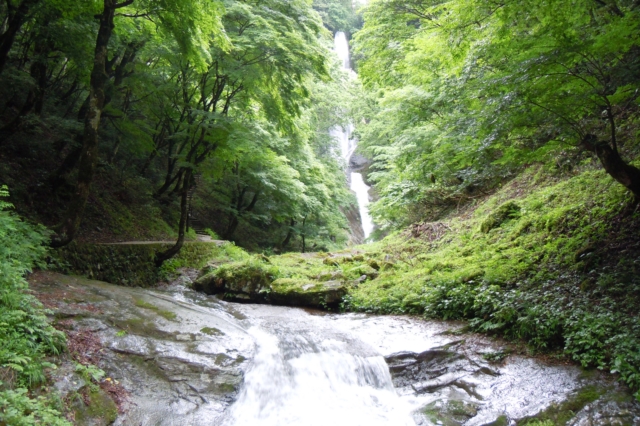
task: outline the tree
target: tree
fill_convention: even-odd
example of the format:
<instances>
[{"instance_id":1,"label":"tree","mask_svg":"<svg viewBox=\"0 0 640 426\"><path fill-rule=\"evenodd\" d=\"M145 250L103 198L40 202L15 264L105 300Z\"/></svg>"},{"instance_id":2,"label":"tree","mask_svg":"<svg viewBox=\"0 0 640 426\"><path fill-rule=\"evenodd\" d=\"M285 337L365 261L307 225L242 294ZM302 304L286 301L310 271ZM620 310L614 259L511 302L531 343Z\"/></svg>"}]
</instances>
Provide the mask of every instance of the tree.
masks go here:
<instances>
[{"instance_id":1,"label":"tree","mask_svg":"<svg viewBox=\"0 0 640 426\"><path fill-rule=\"evenodd\" d=\"M107 97L105 90L110 77L107 71L109 65L108 49L115 25L116 11L133 5L135 0L125 0L119 4L116 0L104 0L102 13L98 16L99 26L95 47L87 105L87 112L84 119L84 128L78 166L78 174L75 193L69 205L66 215L57 230L57 234L51 243L56 248L67 244L73 240L79 227L83 212L89 195L98 155L98 133ZM185 38L181 32L199 35L194 26L198 25L194 18L203 17L206 9L199 7L198 0L194 0L187 8L175 7L168 8L169 14L163 9L166 5L162 2L151 2L145 5L148 10L142 13L138 11L130 14L121 15L126 18L133 18L146 15L157 14L160 19L169 17L173 19L164 19L165 24L171 32L177 35L178 40L188 49L192 49L196 42ZM186 10L196 16L182 16L188 19L182 23L187 30L176 31L176 20ZM201 28L209 33L216 28Z\"/></svg>"},{"instance_id":2,"label":"tree","mask_svg":"<svg viewBox=\"0 0 640 426\"><path fill-rule=\"evenodd\" d=\"M633 128L638 109L635 102L638 85L639 10L634 2L596 2L589 0L570 3L555 1L462 2L377 0L371 3L365 13L365 27L356 37L358 53L364 58L359 68L376 106L367 113L372 117L369 124L360 128L364 147L375 160L372 174L383 199L373 207L373 212L392 226L392 217L416 209L419 217L440 203L451 206L493 187L525 165L534 162L556 163L564 154L581 159L580 149L595 152L606 171L638 197L638 170L622 159L633 142L632 132L619 130Z\"/></svg>"}]
</instances>

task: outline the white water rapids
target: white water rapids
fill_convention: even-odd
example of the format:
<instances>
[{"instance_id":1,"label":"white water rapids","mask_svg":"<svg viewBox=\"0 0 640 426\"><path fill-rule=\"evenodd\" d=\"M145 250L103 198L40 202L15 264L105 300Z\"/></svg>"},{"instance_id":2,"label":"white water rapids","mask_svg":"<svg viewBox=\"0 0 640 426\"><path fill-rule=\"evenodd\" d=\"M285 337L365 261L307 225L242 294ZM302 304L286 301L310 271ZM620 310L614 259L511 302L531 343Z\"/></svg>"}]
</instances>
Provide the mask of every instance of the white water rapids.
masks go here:
<instances>
[{"instance_id":1,"label":"white water rapids","mask_svg":"<svg viewBox=\"0 0 640 426\"><path fill-rule=\"evenodd\" d=\"M394 388L388 366L383 357L374 345L356 337L348 327L354 324L350 321L327 321L327 317L310 315L298 310L287 322L282 315L289 312L284 307L243 307L244 313L252 317L249 333L256 343L256 352L250 368L246 373L243 386L237 401L231 406L222 422L222 426L325 426L329 425L370 426L408 426L416 424L412 414L419 405L414 398L400 397Z\"/></svg>"},{"instance_id":2,"label":"white water rapids","mask_svg":"<svg viewBox=\"0 0 640 426\"><path fill-rule=\"evenodd\" d=\"M404 426L415 425L410 413L415 409L397 395L393 386L388 367L381 355L366 356L349 353L343 342L329 340L315 341L304 335L276 336L254 327L249 333L256 339L258 347L252 368L247 372L243 389L238 400L230 409L224 426L298 426L355 425L370 426Z\"/></svg>"},{"instance_id":3,"label":"white water rapids","mask_svg":"<svg viewBox=\"0 0 640 426\"><path fill-rule=\"evenodd\" d=\"M341 155L347 165L347 172L349 175L350 189L356 194L362 225L364 232L365 238L369 237L374 229L374 225L368 209L369 201L369 188L365 183L361 174L350 171L349 166L350 159L354 152L357 146L357 140L352 138L354 128L352 124L348 124L346 127L338 126L331 130L331 136L339 141L341 150ZM344 32L337 32L334 41L334 50L342 62L343 68L349 72L355 77L355 73L352 69L348 41Z\"/></svg>"},{"instance_id":4,"label":"white water rapids","mask_svg":"<svg viewBox=\"0 0 640 426\"><path fill-rule=\"evenodd\" d=\"M487 362L483 354L505 353L503 344L460 332L464 324L422 321L418 318L329 313L276 306L227 303L174 284L163 290L130 288L51 273L41 273L32 283L36 291L54 301L55 315L70 319L74 330L92 332L102 343L100 368L129 392L128 403L113 426L410 426L462 425L475 426L503 423L505 418L520 423L547 409L554 409L568 401L575 417L570 425L640 425L640 407L627 388L615 385L610 376L555 362L550 364L513 354L499 362ZM54 386L65 396L78 395L76 367L69 361L53 373ZM581 408L575 401L582 388L603 396ZM154 309L140 309L140 305L158 307Z\"/></svg>"}]
</instances>

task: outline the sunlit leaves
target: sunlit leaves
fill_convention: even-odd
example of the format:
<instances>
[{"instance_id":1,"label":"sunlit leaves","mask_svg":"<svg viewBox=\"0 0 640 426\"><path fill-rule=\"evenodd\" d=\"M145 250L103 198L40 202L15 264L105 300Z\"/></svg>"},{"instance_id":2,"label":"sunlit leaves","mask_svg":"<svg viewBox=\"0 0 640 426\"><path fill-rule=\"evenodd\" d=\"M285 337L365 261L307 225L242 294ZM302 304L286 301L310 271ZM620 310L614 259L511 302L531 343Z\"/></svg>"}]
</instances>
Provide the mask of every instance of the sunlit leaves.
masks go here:
<instances>
[{"instance_id":1,"label":"sunlit leaves","mask_svg":"<svg viewBox=\"0 0 640 426\"><path fill-rule=\"evenodd\" d=\"M593 132L607 141L611 136L611 124L602 118L605 111L612 111L616 120L627 119L637 106L633 104L640 81L636 76L639 69L640 15L637 7L623 2L619 5L582 0L567 2L556 0L537 0L494 2L480 1L374 0L366 10L364 29L356 37L356 50L362 58L359 68L366 84L377 104L368 124L359 128L363 145L375 160L372 174L383 197L374 210L381 218L399 214L383 206L398 205L400 196L413 206L426 201L439 186L448 194L473 191L479 187L490 187L525 164L551 160L555 154L578 144L582 135ZM381 152L394 152L393 156L380 156ZM415 191L399 190L411 187L421 188Z\"/></svg>"}]
</instances>

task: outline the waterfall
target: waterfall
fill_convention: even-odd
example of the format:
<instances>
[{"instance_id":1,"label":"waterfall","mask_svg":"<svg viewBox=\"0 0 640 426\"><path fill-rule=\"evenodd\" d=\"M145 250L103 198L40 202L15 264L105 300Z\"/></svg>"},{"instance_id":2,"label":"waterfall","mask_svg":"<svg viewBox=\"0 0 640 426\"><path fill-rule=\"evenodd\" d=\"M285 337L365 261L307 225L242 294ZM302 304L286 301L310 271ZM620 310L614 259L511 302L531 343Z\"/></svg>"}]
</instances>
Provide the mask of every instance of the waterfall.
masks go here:
<instances>
[{"instance_id":1,"label":"waterfall","mask_svg":"<svg viewBox=\"0 0 640 426\"><path fill-rule=\"evenodd\" d=\"M374 225L368 209L369 201L369 188L365 183L361 174L351 171L350 165L350 160L357 146L357 140L352 138L352 133L355 127L349 123L345 128L341 126L337 126L331 130L331 136L339 141L341 150L341 154L347 165L347 173L349 178L350 188L356 195L358 203L362 226L365 238L369 237L374 229ZM348 41L344 32L337 32L335 36L334 45L334 50L342 62L343 68L349 71L355 76L351 66L350 54Z\"/></svg>"}]
</instances>

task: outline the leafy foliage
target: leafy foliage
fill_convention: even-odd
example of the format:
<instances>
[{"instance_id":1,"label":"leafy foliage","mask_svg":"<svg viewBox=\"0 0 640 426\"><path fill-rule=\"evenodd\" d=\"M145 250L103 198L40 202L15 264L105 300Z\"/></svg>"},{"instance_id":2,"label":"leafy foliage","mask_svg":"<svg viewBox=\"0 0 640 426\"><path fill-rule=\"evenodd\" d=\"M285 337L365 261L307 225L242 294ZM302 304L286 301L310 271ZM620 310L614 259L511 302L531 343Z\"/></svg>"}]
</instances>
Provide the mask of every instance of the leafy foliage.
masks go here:
<instances>
[{"instance_id":1,"label":"leafy foliage","mask_svg":"<svg viewBox=\"0 0 640 426\"><path fill-rule=\"evenodd\" d=\"M104 239L106 227L111 240L174 236L163 221L189 238L185 225L189 213L219 235L255 249L285 250L340 246L347 241L347 222L340 209L352 203L328 129L343 119L345 77L332 60L330 36L316 10L351 27L354 21L353 7L340 0L324 2L315 8L307 0L254 2L239 0L173 2L161 0L136 0L115 12L113 32L108 44L104 109L99 127L100 141L94 190L97 195L89 198L87 212L97 223L98 232L86 224L81 235ZM6 107L0 121L6 152L0 159L0 179L16 188L13 195L21 211L39 217L52 227L64 219L61 214L74 198L74 183L88 174L79 173L84 122L89 104L89 84L98 27L94 16L102 11L102 2L79 5L65 0L43 0L26 20L7 55L7 67L0 75L0 97ZM36 167L42 172L22 180L24 167ZM197 190L186 209L181 208L182 195Z\"/></svg>"},{"instance_id":2,"label":"leafy foliage","mask_svg":"<svg viewBox=\"0 0 640 426\"><path fill-rule=\"evenodd\" d=\"M3 242L0 252L0 339L3 343L0 349L0 405L2 412L0 419L8 424L35 424L39 421L48 424L68 424L60 419L59 411L50 406L51 400L44 397L29 399L27 390L45 382L44 368L56 367L44 360L47 355L58 354L64 347L64 335L50 326L43 312L42 305L30 294L24 276L35 265L41 262L46 252L44 245L47 238L47 233L42 226L33 226L23 221L9 211L11 205L4 200L8 195L7 188L3 186L0 190L0 238Z\"/></svg>"},{"instance_id":3,"label":"leafy foliage","mask_svg":"<svg viewBox=\"0 0 640 426\"><path fill-rule=\"evenodd\" d=\"M586 158L584 139L589 135L632 159L638 152L638 74L640 43L639 10L634 2L571 2L531 0L523 2L414 1L376 0L365 9L365 26L356 36L356 49L360 58L359 68L368 90L361 112L367 123L359 126L363 150L374 162L370 176L382 198L371 208L375 218L386 228L398 228L424 218L435 219L450 209L496 189L499 184L532 163L543 163L562 173L576 167Z\"/></svg>"}]
</instances>

